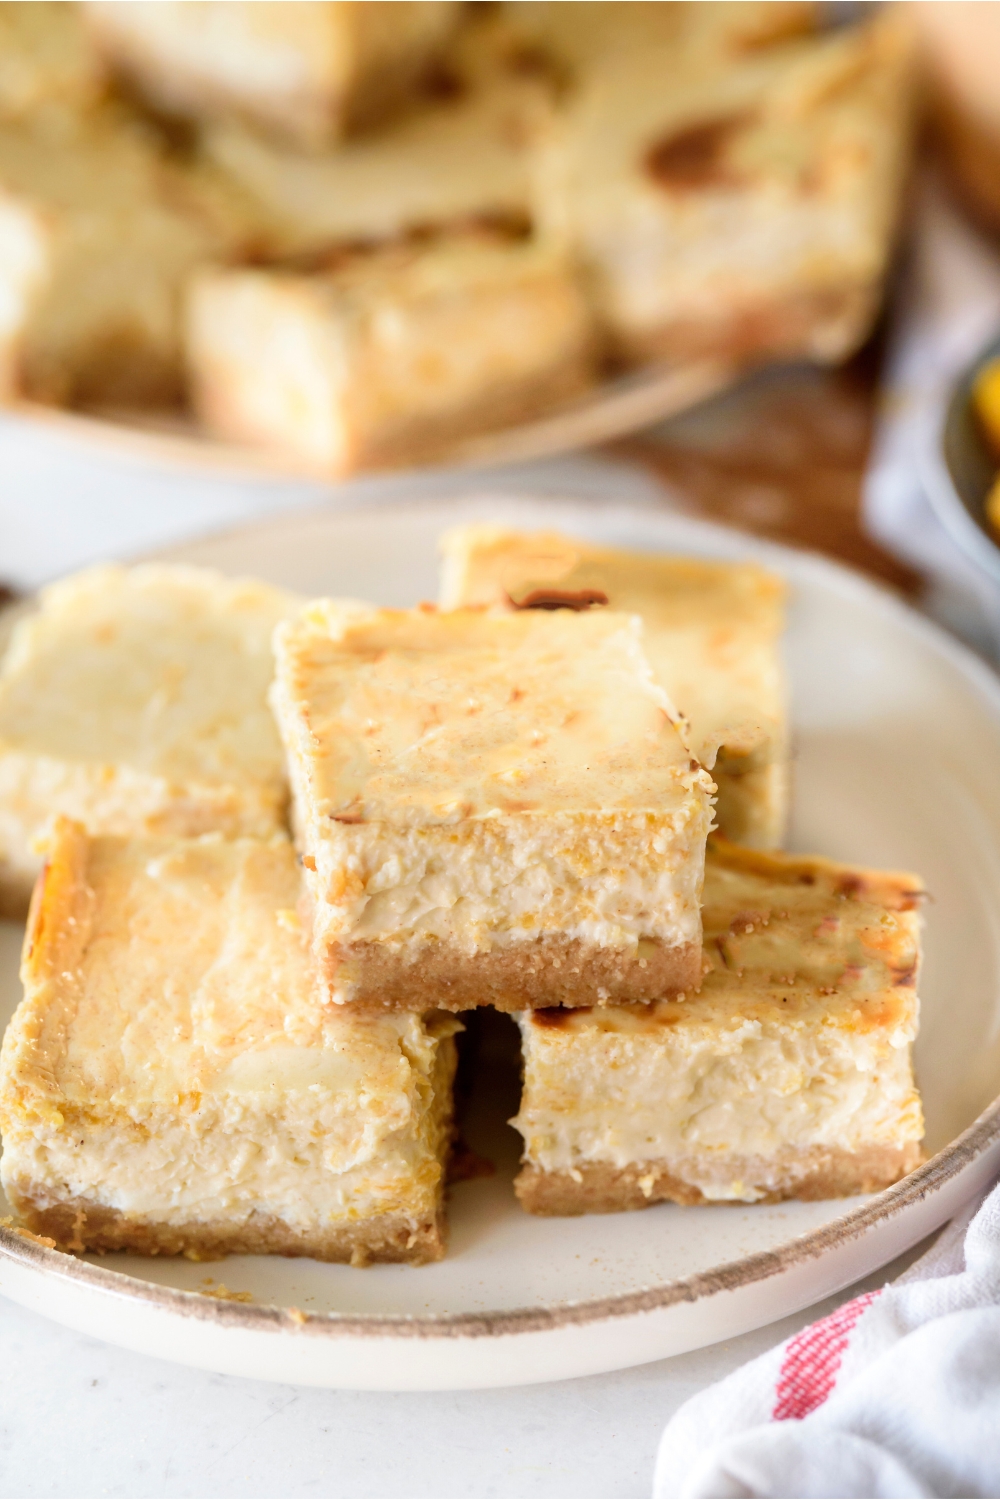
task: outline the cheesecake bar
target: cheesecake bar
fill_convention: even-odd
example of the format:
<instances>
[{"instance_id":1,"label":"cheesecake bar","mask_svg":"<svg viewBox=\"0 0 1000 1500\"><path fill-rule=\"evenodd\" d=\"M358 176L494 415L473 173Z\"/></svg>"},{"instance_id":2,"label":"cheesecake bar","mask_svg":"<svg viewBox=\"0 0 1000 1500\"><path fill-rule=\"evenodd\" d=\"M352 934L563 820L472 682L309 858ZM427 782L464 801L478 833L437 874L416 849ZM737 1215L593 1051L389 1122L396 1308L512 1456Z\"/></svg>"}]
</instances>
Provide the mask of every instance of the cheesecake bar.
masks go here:
<instances>
[{"instance_id":1,"label":"cheesecake bar","mask_svg":"<svg viewBox=\"0 0 1000 1500\"><path fill-rule=\"evenodd\" d=\"M876 314L902 199L909 143L911 50L906 20L893 13L812 37L736 46L712 17L727 6L689 6L692 19L678 39L642 48L610 48L580 70L576 92L540 149L535 212L542 230L574 250L586 265L610 343L622 360L721 358L737 364L774 356L839 361L865 338Z\"/></svg>"},{"instance_id":2,"label":"cheesecake bar","mask_svg":"<svg viewBox=\"0 0 1000 1500\"><path fill-rule=\"evenodd\" d=\"M295 914L301 877L288 839L227 841L215 834L192 840L89 838L78 824L59 821L33 904L22 965L25 996L8 1029L0 1056L0 1122L3 1132L2 1180L8 1199L26 1227L70 1250L116 1250L206 1258L232 1253L276 1253L363 1264L376 1260L423 1262L443 1254L443 1179L450 1129L455 1019L393 1014L365 1020L323 1004Z\"/></svg>"},{"instance_id":3,"label":"cheesecake bar","mask_svg":"<svg viewBox=\"0 0 1000 1500\"><path fill-rule=\"evenodd\" d=\"M636 618L611 612L490 614L484 611L382 610L318 600L275 633L276 673L272 699L286 749L315 952L336 1001L362 1010L495 1007L502 1009L642 1000L696 988L701 972L700 896L713 785L686 748L667 697L652 681Z\"/></svg>"},{"instance_id":4,"label":"cheesecake bar","mask_svg":"<svg viewBox=\"0 0 1000 1500\"><path fill-rule=\"evenodd\" d=\"M228 835L266 835L284 827L287 795L280 743L266 697L273 670L271 636L278 621L294 612L300 600L256 581L228 579L211 571L164 565L94 568L42 590L37 610L17 623L0 672L0 911L23 916L41 862L32 844L54 813L74 817L94 833L191 836L216 830Z\"/></svg>"},{"instance_id":5,"label":"cheesecake bar","mask_svg":"<svg viewBox=\"0 0 1000 1500\"><path fill-rule=\"evenodd\" d=\"M366 467L386 467L426 460L476 432L516 422L580 393L593 380L594 358L590 310L570 262L548 248L474 231L357 255L318 275L261 269L207 271L196 279L190 300L187 327L188 360L195 408L208 428L225 439L276 449L304 470L335 475Z\"/></svg>"},{"instance_id":6,"label":"cheesecake bar","mask_svg":"<svg viewBox=\"0 0 1000 1500\"><path fill-rule=\"evenodd\" d=\"M452 48L446 65L453 85L444 97L430 97L386 128L356 136L323 151L305 151L234 119L214 123L201 130L201 155L242 190L272 227L263 240L273 258L316 258L339 247L377 246L403 238L451 231L479 223L527 229L532 209L532 146L554 106L547 74L523 67L516 37L509 37L498 18L487 16L462 31L462 48Z\"/></svg>"},{"instance_id":7,"label":"cheesecake bar","mask_svg":"<svg viewBox=\"0 0 1000 1500\"><path fill-rule=\"evenodd\" d=\"M87 0L83 8L95 40L112 65L158 109L194 117L240 114L307 146L318 146L374 120L407 98L428 71L461 17L463 8L450 0L415 0L403 5L378 0L335 0L331 3L244 3L240 0L192 4L179 0L135 4Z\"/></svg>"},{"instance_id":8,"label":"cheesecake bar","mask_svg":"<svg viewBox=\"0 0 1000 1500\"><path fill-rule=\"evenodd\" d=\"M568 1012L551 1010L523 1014L524 1090L516 1124L526 1143L516 1191L528 1212L559 1215L637 1208L665 1199L681 1203L827 1198L869 1192L888 1186L920 1163L923 1120L910 1057L918 1022L919 912L923 886L916 876L855 868L821 859L763 854L712 840L706 865L704 896L705 979L699 994L640 1007Z\"/></svg>"},{"instance_id":9,"label":"cheesecake bar","mask_svg":"<svg viewBox=\"0 0 1000 1500\"><path fill-rule=\"evenodd\" d=\"M33 3L0 3L0 119L16 119L54 105L61 109L89 110L99 102L105 86L104 69L86 34L78 6L58 0L37 0Z\"/></svg>"},{"instance_id":10,"label":"cheesecake bar","mask_svg":"<svg viewBox=\"0 0 1000 1500\"><path fill-rule=\"evenodd\" d=\"M713 0L709 4L664 3L660 0L504 0L501 9L505 20L525 42L549 55L566 73L570 84L611 59L637 59L654 53L663 63L680 53L712 51L733 57L815 30L822 19L820 6L813 0Z\"/></svg>"},{"instance_id":11,"label":"cheesecake bar","mask_svg":"<svg viewBox=\"0 0 1000 1500\"><path fill-rule=\"evenodd\" d=\"M757 848L780 846L787 821L789 772L786 683L778 646L784 626L785 583L758 565L724 563L603 548L555 533L530 533L485 524L455 528L442 539L441 607L488 606L521 608L594 598L643 618L645 650L658 682L686 719L689 746L711 772L718 786L717 826L728 839Z\"/></svg>"},{"instance_id":12,"label":"cheesecake bar","mask_svg":"<svg viewBox=\"0 0 1000 1500\"><path fill-rule=\"evenodd\" d=\"M48 403L93 406L166 405L179 399L182 385L182 291L194 267L232 254L245 231L241 223L232 233L207 211L182 170L170 160L149 125L122 107L109 105L90 111L37 110L23 119L0 121L0 400L21 397Z\"/></svg>"}]
</instances>

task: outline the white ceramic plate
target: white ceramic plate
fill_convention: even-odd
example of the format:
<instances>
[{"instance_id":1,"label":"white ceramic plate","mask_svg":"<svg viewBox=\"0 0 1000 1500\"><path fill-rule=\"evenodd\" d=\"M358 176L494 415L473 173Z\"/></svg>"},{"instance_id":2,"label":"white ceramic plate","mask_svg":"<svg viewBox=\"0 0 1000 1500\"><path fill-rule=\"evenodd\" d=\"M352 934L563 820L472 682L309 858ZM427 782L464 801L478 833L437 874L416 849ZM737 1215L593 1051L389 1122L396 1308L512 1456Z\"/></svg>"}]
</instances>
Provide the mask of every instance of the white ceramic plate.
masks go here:
<instances>
[{"instance_id":1,"label":"white ceramic plate","mask_svg":"<svg viewBox=\"0 0 1000 1500\"><path fill-rule=\"evenodd\" d=\"M473 515L566 529L619 544L729 558L755 557L783 571L794 588L788 644L795 721L795 848L878 865L912 867L923 874L934 897L927 914L923 1025L916 1055L933 1159L903 1183L869 1199L774 1206L655 1207L641 1213L562 1220L533 1219L519 1211L509 1187L517 1152L501 1097L470 1128L473 1144L499 1159L497 1176L458 1185L453 1191L451 1253L434 1267L354 1269L293 1260L240 1257L209 1265L121 1256L76 1260L0 1230L0 1291L73 1327L144 1352L228 1373L305 1384L378 1389L437 1389L530 1383L610 1370L688 1350L766 1323L841 1289L916 1243L946 1219L1000 1168L1000 686L989 669L882 590L832 563L693 522L606 506L483 500L460 504L378 506L359 514L318 510L190 544L169 555L299 588L405 604L436 595L435 539L444 526ZM0 940L0 993L8 1010L15 1004L18 931L8 926ZM255 1300L245 1305L197 1295L208 1275Z\"/></svg>"}]
</instances>

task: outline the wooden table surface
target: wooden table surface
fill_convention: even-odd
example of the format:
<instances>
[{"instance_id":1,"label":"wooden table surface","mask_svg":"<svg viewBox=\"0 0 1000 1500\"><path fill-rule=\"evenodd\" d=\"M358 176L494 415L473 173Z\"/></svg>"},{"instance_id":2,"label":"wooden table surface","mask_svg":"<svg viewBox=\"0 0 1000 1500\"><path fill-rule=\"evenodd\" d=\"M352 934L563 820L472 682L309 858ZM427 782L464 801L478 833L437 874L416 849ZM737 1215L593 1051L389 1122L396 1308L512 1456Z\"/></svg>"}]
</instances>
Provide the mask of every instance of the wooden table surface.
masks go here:
<instances>
[{"instance_id":1,"label":"wooden table surface","mask_svg":"<svg viewBox=\"0 0 1000 1500\"><path fill-rule=\"evenodd\" d=\"M613 455L646 465L669 483L691 515L731 525L774 540L825 552L914 596L920 592L922 580L865 534L860 519L861 485L871 439L877 392L880 349L874 343L848 364L832 371L797 365L765 372L727 393L652 430L608 446Z\"/></svg>"}]
</instances>

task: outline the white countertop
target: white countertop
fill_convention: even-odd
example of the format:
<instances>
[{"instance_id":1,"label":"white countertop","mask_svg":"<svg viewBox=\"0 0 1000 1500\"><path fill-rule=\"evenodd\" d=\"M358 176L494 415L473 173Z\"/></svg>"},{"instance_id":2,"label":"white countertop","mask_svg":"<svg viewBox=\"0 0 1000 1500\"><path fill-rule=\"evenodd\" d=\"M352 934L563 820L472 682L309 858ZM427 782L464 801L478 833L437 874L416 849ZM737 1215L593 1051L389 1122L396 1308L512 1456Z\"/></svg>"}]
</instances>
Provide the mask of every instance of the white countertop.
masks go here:
<instances>
[{"instance_id":1,"label":"white countertop","mask_svg":"<svg viewBox=\"0 0 1000 1500\"><path fill-rule=\"evenodd\" d=\"M509 1390L421 1394L340 1392L257 1383L179 1367L99 1343L0 1299L0 1492L3 1496L252 1497L262 1496L381 1497L640 1497L650 1494L657 1438L671 1413L689 1396L863 1289L880 1285L912 1260L917 1253L809 1311L721 1345L611 1375Z\"/></svg>"},{"instance_id":2,"label":"white countertop","mask_svg":"<svg viewBox=\"0 0 1000 1500\"><path fill-rule=\"evenodd\" d=\"M512 1390L417 1395L335 1392L240 1381L167 1364L96 1342L0 1299L0 1493L4 1496L641 1496L649 1493L656 1442L669 1415L687 1397L853 1294L848 1291L817 1308L720 1346L614 1375ZM328 494L320 486L241 482L170 473L40 436L5 418L0 421L0 578L25 590L93 559L134 553L301 504L374 502L400 490L399 480L368 481ZM488 474L426 475L406 487L421 495L479 491L618 496L626 503L665 503L666 495L646 473L602 460L567 459ZM881 1285L884 1272L862 1285Z\"/></svg>"}]
</instances>

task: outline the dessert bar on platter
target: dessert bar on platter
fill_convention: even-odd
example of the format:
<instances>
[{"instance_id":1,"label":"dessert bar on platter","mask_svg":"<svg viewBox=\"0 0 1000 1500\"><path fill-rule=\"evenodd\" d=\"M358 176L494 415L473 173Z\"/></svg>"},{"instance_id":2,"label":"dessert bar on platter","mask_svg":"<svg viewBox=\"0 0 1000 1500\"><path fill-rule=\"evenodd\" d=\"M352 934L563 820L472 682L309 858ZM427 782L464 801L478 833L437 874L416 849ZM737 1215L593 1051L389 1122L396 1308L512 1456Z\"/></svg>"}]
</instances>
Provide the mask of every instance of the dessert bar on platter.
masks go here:
<instances>
[{"instance_id":1,"label":"dessert bar on platter","mask_svg":"<svg viewBox=\"0 0 1000 1500\"><path fill-rule=\"evenodd\" d=\"M307 152L232 117L205 125L200 136L202 160L241 191L259 215L271 260L289 259L318 270L333 255L352 249L362 252L449 235L476 226L505 230L513 238L526 237L532 218L532 142L552 109L552 86L543 69L524 67L523 47L519 54L501 17L479 18L448 52L448 69L453 88L396 118L391 128L354 135L331 150Z\"/></svg>"},{"instance_id":2,"label":"dessert bar on platter","mask_svg":"<svg viewBox=\"0 0 1000 1500\"><path fill-rule=\"evenodd\" d=\"M558 250L476 226L425 242L404 243L362 256L333 257L322 273L248 268L207 270L192 281L186 319L192 398L204 421L233 441L262 444L297 456L306 467L339 472L426 459L469 434L525 419L539 408L580 393L591 383L596 350L588 307L570 258Z\"/></svg>"},{"instance_id":3,"label":"dessert bar on platter","mask_svg":"<svg viewBox=\"0 0 1000 1500\"><path fill-rule=\"evenodd\" d=\"M654 682L642 648L639 620L617 612L390 611L318 601L277 631L273 702L287 752L296 832L302 852L314 951L335 1002L362 1009L496 1006L502 1010L651 999L696 988L701 974L700 896L713 783L688 750L669 699Z\"/></svg>"},{"instance_id":4,"label":"dessert bar on platter","mask_svg":"<svg viewBox=\"0 0 1000 1500\"><path fill-rule=\"evenodd\" d=\"M68 1248L178 1254L205 1259L228 1253L279 1253L361 1264L379 1260L421 1262L441 1257L444 1247L443 1168L450 1142L455 1019L392 1013L369 1019L318 1004L311 965L296 915L301 877L287 839L172 839L88 837L80 826L63 819L55 829L29 921L22 974L26 995L4 1037L0 1074L3 1188L26 1226Z\"/></svg>"},{"instance_id":5,"label":"dessert bar on platter","mask_svg":"<svg viewBox=\"0 0 1000 1500\"><path fill-rule=\"evenodd\" d=\"M597 315L618 355L627 359L804 355L823 361L839 360L857 348L869 330L893 241L909 150L911 44L908 24L891 8L854 27L742 45L714 16L730 6L691 6L672 43L652 45L640 25L633 45L606 46L584 58L573 94L539 147L536 211L541 234L573 247L590 276Z\"/></svg>"},{"instance_id":6,"label":"dessert bar on platter","mask_svg":"<svg viewBox=\"0 0 1000 1500\"><path fill-rule=\"evenodd\" d=\"M168 406L179 399L185 383L181 312L189 278L202 265L242 253L252 220L209 212L195 174L186 173L165 154L147 128L108 103L95 110L0 119L0 286L5 310L0 333L0 400L23 398L57 405Z\"/></svg>"},{"instance_id":7,"label":"dessert bar on platter","mask_svg":"<svg viewBox=\"0 0 1000 1500\"><path fill-rule=\"evenodd\" d=\"M0 671L0 912L23 916L41 861L32 844L54 814L68 815L96 833L190 835L216 830L226 834L264 836L284 828L287 793L280 742L265 698L273 672L271 638L275 625L299 606L295 596L253 580L228 579L211 571L153 564L129 568L94 567L41 591L37 609L16 625Z\"/></svg>"},{"instance_id":8,"label":"dessert bar on platter","mask_svg":"<svg viewBox=\"0 0 1000 1500\"><path fill-rule=\"evenodd\" d=\"M786 680L780 654L786 590L782 579L755 564L718 563L599 547L558 533L531 533L490 525L468 525L449 531L442 540L441 607L586 607L588 601L605 601L611 609L636 613L643 621L643 645L656 678L683 716L689 745L717 783L716 825L729 840L754 847L781 847L788 813L789 778Z\"/></svg>"},{"instance_id":9,"label":"dessert bar on platter","mask_svg":"<svg viewBox=\"0 0 1000 1500\"><path fill-rule=\"evenodd\" d=\"M353 128L376 121L412 94L461 18L461 7L443 0L398 4L377 0L336 0L332 3L289 4L263 0L229 0L224 4L123 4L84 0L82 8L100 52L161 110L196 118L234 115L249 117L307 148L317 149Z\"/></svg>"},{"instance_id":10,"label":"dessert bar on platter","mask_svg":"<svg viewBox=\"0 0 1000 1500\"><path fill-rule=\"evenodd\" d=\"M698 994L645 1006L527 1012L520 1017L524 1054L524 1090L516 1125L525 1140L524 1164L515 1189L529 1212L567 1214L637 1208L666 1199L682 1203L820 1198L872 1192L889 1185L921 1163L923 1123L910 1052L918 1027L919 907L924 891L913 875L854 868L822 859L760 853L713 840L706 863L703 918L706 974Z\"/></svg>"}]
</instances>

